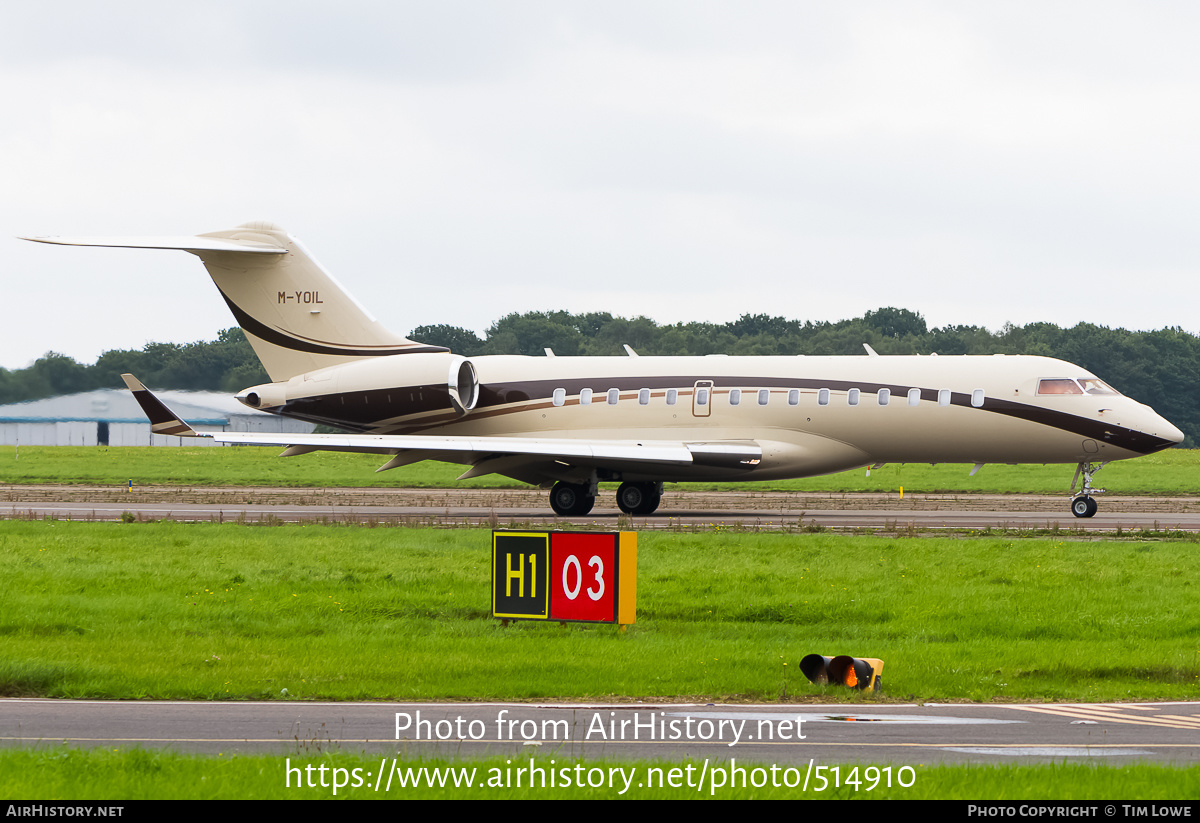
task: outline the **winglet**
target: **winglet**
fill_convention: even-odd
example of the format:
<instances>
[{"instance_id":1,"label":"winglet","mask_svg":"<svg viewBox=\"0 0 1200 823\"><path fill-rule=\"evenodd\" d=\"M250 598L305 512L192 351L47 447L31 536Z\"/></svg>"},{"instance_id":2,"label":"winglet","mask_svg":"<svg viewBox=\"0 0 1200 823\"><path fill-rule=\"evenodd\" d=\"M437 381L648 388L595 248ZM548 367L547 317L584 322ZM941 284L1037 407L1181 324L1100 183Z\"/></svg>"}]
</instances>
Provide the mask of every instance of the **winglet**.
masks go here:
<instances>
[{"instance_id":1,"label":"winglet","mask_svg":"<svg viewBox=\"0 0 1200 823\"><path fill-rule=\"evenodd\" d=\"M132 374L121 374L122 378L150 421L152 434L198 437L202 436L176 415Z\"/></svg>"}]
</instances>

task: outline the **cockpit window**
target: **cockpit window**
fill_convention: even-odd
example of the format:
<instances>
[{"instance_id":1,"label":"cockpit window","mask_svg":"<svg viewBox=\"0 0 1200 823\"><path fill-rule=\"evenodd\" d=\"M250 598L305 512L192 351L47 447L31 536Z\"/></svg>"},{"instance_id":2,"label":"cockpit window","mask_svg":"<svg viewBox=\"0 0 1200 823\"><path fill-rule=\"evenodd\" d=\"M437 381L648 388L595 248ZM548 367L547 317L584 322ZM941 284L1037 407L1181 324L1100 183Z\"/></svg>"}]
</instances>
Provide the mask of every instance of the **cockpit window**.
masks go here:
<instances>
[{"instance_id":1,"label":"cockpit window","mask_svg":"<svg viewBox=\"0 0 1200 823\"><path fill-rule=\"evenodd\" d=\"M1081 387L1077 384L1075 380L1067 378L1057 378L1053 379L1043 379L1039 381L1037 394L1066 394L1079 395L1084 393Z\"/></svg>"},{"instance_id":2,"label":"cockpit window","mask_svg":"<svg viewBox=\"0 0 1200 823\"><path fill-rule=\"evenodd\" d=\"M1039 380L1037 392L1040 395L1115 395L1120 394L1098 378L1081 378L1077 380L1070 378L1049 378Z\"/></svg>"}]
</instances>

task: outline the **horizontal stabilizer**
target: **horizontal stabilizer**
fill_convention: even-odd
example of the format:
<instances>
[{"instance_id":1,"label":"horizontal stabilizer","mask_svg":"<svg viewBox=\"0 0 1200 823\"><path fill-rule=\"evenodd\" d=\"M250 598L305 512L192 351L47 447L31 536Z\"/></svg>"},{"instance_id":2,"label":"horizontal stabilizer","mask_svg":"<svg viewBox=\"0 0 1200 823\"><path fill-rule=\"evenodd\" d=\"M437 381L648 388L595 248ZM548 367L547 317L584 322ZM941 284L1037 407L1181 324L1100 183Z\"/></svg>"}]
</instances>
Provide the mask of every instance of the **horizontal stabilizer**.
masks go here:
<instances>
[{"instance_id":1,"label":"horizontal stabilizer","mask_svg":"<svg viewBox=\"0 0 1200 823\"><path fill-rule=\"evenodd\" d=\"M196 437L201 436L173 412L135 377L131 374L123 374L122 378L150 421L152 433L163 435L189 436Z\"/></svg>"},{"instance_id":2,"label":"horizontal stabilizer","mask_svg":"<svg viewBox=\"0 0 1200 823\"><path fill-rule=\"evenodd\" d=\"M20 238L30 241L60 245L179 250L195 253L220 251L256 254L285 254L287 249L262 242L198 236L130 236L108 237L73 237L43 236Z\"/></svg>"},{"instance_id":3,"label":"horizontal stabilizer","mask_svg":"<svg viewBox=\"0 0 1200 823\"><path fill-rule=\"evenodd\" d=\"M266 221L250 221L232 229L189 236L150 236L136 235L97 237L35 236L22 239L58 245L187 251L200 259L272 381L280 383L301 374L368 358L401 354L446 352L445 347L425 345L383 328L284 228Z\"/></svg>"}]
</instances>

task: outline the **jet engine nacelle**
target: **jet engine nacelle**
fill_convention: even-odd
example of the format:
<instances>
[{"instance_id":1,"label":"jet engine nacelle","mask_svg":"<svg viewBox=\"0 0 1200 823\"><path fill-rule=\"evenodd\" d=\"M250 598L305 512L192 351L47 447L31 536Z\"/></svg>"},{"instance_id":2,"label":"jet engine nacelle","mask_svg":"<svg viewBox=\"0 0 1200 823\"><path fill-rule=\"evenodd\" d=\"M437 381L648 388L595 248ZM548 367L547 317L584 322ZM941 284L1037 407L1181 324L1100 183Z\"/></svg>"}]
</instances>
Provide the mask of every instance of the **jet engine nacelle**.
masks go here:
<instances>
[{"instance_id":1,"label":"jet engine nacelle","mask_svg":"<svg viewBox=\"0 0 1200 823\"><path fill-rule=\"evenodd\" d=\"M461 416L475 408L480 394L480 381L474 364L465 357L448 353L414 353L373 358L304 373L284 382L264 384L245 389L236 398L245 405L265 411L276 411L291 403L325 395L348 395L394 390L398 396L406 391L445 392L447 406Z\"/></svg>"},{"instance_id":2,"label":"jet engine nacelle","mask_svg":"<svg viewBox=\"0 0 1200 823\"><path fill-rule=\"evenodd\" d=\"M452 356L447 384L451 404L459 415L464 415L476 407L480 393L480 383L478 374L472 362L465 358Z\"/></svg>"}]
</instances>

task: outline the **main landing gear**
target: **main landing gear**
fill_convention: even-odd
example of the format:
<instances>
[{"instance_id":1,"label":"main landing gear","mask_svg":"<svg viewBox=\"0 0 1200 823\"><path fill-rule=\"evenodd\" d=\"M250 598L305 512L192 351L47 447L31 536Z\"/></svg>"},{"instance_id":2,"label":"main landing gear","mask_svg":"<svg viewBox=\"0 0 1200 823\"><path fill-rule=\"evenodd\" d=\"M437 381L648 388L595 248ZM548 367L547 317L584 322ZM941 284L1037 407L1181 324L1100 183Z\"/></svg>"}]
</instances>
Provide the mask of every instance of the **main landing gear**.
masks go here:
<instances>
[{"instance_id":1,"label":"main landing gear","mask_svg":"<svg viewBox=\"0 0 1200 823\"><path fill-rule=\"evenodd\" d=\"M588 514L595 504L596 488L595 483L573 484L558 481L552 488L550 494L550 504L555 513L561 516L580 516Z\"/></svg>"},{"instance_id":2,"label":"main landing gear","mask_svg":"<svg viewBox=\"0 0 1200 823\"><path fill-rule=\"evenodd\" d=\"M1071 485L1070 493L1074 495L1071 502L1071 510L1073 515L1079 518L1089 518L1095 515L1098 509L1098 505L1092 494L1104 493L1105 489L1091 487L1093 476L1108 463L1106 461L1097 464L1088 462L1081 462L1078 466ZM1082 485L1078 494L1074 494L1075 486L1082 474L1083 480Z\"/></svg>"},{"instance_id":3,"label":"main landing gear","mask_svg":"<svg viewBox=\"0 0 1200 823\"><path fill-rule=\"evenodd\" d=\"M661 501L662 491L662 483L638 483L626 482L621 484L617 491L616 498L619 509L624 513L638 515L647 515L653 513L658 507Z\"/></svg>"},{"instance_id":4,"label":"main landing gear","mask_svg":"<svg viewBox=\"0 0 1200 823\"><path fill-rule=\"evenodd\" d=\"M565 482L558 482L552 488L550 494L550 506L558 516L582 516L588 514L595 504L597 485L593 483L574 484ZM645 515L653 513L660 505L662 494L662 483L647 482L643 483L624 482L618 488L616 496L617 504L621 511L628 514Z\"/></svg>"}]
</instances>

